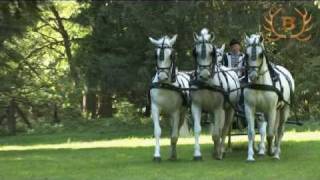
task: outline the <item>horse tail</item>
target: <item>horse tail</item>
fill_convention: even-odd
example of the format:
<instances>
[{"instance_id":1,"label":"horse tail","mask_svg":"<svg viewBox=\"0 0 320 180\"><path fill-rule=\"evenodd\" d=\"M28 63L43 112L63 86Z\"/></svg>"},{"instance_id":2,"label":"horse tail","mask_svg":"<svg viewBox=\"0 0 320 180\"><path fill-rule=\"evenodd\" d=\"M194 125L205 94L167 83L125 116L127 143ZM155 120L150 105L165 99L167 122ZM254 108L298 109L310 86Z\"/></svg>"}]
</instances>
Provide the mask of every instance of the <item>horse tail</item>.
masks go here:
<instances>
[{"instance_id":1,"label":"horse tail","mask_svg":"<svg viewBox=\"0 0 320 180\"><path fill-rule=\"evenodd\" d=\"M190 125L191 117L188 109L186 109L185 112L182 113L180 117L181 121L182 121L181 124L179 132L179 135L182 137L187 137L191 135L190 130L191 125L190 127Z\"/></svg>"}]
</instances>

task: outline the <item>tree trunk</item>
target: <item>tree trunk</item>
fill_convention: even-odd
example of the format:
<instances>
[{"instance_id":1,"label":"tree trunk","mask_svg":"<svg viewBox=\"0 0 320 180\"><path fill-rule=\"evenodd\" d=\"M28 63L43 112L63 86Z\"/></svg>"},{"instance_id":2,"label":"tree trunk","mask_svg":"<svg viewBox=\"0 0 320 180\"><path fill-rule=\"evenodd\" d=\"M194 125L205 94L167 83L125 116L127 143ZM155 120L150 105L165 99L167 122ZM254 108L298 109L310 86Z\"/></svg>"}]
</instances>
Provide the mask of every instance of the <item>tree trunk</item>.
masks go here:
<instances>
[{"instance_id":1,"label":"tree trunk","mask_svg":"<svg viewBox=\"0 0 320 180\"><path fill-rule=\"evenodd\" d=\"M97 103L96 92L94 91L89 90L87 93L86 98L86 109L87 107L86 111L89 115L89 117L94 119L95 117L96 119L97 113Z\"/></svg>"},{"instance_id":2,"label":"tree trunk","mask_svg":"<svg viewBox=\"0 0 320 180\"><path fill-rule=\"evenodd\" d=\"M53 123L56 124L60 123L60 120L58 116L58 107L56 103L54 103L53 110Z\"/></svg>"},{"instance_id":3,"label":"tree trunk","mask_svg":"<svg viewBox=\"0 0 320 180\"><path fill-rule=\"evenodd\" d=\"M69 35L64 26L63 21L54 5L53 5L49 7L55 17L55 21L58 28L57 30L61 35L63 39L65 50L70 69L70 73L72 77L74 80L76 87L78 87L80 79L78 70L75 63L73 62L71 48L71 44Z\"/></svg>"},{"instance_id":4,"label":"tree trunk","mask_svg":"<svg viewBox=\"0 0 320 180\"><path fill-rule=\"evenodd\" d=\"M110 93L104 93L106 94L102 94L100 98L99 117L100 116L101 117L112 117L113 115L112 103L113 99L112 98L112 94Z\"/></svg>"},{"instance_id":5,"label":"tree trunk","mask_svg":"<svg viewBox=\"0 0 320 180\"><path fill-rule=\"evenodd\" d=\"M15 105L16 109L17 113L18 113L25 123L27 124L28 128L30 128L31 130L32 126L30 122L27 117L19 107L16 103L16 107Z\"/></svg>"},{"instance_id":6,"label":"tree trunk","mask_svg":"<svg viewBox=\"0 0 320 180\"><path fill-rule=\"evenodd\" d=\"M16 103L14 98L10 101L10 105L9 103L7 114L8 112L7 118L8 116L8 128L10 135L15 135L16 133L16 120L15 116L16 112Z\"/></svg>"},{"instance_id":7,"label":"tree trunk","mask_svg":"<svg viewBox=\"0 0 320 180\"><path fill-rule=\"evenodd\" d=\"M82 99L81 107L82 109L82 113L85 114L87 113L87 103L86 105L87 101L87 94L83 92Z\"/></svg>"}]
</instances>

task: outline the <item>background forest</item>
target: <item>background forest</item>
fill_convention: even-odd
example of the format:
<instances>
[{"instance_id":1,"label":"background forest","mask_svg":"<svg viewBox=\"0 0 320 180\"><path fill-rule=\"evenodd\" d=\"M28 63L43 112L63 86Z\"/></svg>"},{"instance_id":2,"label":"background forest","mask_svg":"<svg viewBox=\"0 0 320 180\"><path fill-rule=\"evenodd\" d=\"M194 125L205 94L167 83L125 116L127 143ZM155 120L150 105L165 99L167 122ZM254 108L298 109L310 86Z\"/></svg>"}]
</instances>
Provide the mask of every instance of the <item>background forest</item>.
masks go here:
<instances>
[{"instance_id":1,"label":"background forest","mask_svg":"<svg viewBox=\"0 0 320 180\"><path fill-rule=\"evenodd\" d=\"M293 109L302 120L318 120L320 115L320 93L319 89L320 69L320 1L291 1L287 2L253 1L196 1L144 2L88 0L68 1L40 1L12 0L0 2L0 113L1 133L32 132L30 129L41 131L68 125L76 125L85 122L93 123L102 119L117 126L123 125L134 126L150 123L149 119L143 116L146 103L146 96L151 78L155 71L154 48L148 40L148 35L157 38L166 34L171 35L178 34L178 38L174 47L177 53L177 62L180 70L192 70L194 66L192 56L193 32L197 32L205 26L215 33L216 39L214 44L220 46L224 43L228 44L231 38L243 39L244 33L250 34L263 30L264 16L272 6L283 7L290 14L295 14L294 8L305 9L312 14L311 40L304 42L293 40L284 40L265 44L268 50L268 56L276 63L286 66L292 73L296 81L296 102ZM16 118L17 124L13 123Z\"/></svg>"}]
</instances>

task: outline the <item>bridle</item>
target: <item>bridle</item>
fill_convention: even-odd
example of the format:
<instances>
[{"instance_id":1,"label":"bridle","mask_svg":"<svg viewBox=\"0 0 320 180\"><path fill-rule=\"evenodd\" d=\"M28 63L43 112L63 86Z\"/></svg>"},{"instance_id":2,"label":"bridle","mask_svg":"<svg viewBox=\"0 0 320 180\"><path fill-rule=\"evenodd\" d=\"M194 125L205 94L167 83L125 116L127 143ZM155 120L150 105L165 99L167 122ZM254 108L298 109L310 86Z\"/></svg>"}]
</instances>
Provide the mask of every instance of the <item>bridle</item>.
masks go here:
<instances>
[{"instance_id":1,"label":"bridle","mask_svg":"<svg viewBox=\"0 0 320 180\"><path fill-rule=\"evenodd\" d=\"M214 71L214 67L216 60L216 50L214 46L208 41L203 39L201 42L196 42L194 45L193 54L195 61L196 66L195 68L196 78L199 73L197 70L200 69L200 71L204 69L208 69L211 73L210 74L210 78L213 77ZM208 44L212 46L212 54L211 52L212 57L212 61L208 65L204 65L200 64L197 60L198 55L196 51L196 45L198 45L201 44L201 53L200 55L202 59L205 59L206 57L206 44Z\"/></svg>"},{"instance_id":2,"label":"bridle","mask_svg":"<svg viewBox=\"0 0 320 180\"><path fill-rule=\"evenodd\" d=\"M250 72L255 71L257 72L258 76L258 77L264 75L267 71L268 73L268 69L262 72L260 72L262 67L263 67L264 63L264 61L263 59L259 66L250 66L248 62L249 61L249 57L247 53L245 56L245 64L246 70L247 68ZM246 46L248 47L246 48L251 47L251 55L252 53L251 59L252 61L256 61L257 56L256 55L256 47L259 46L258 44L254 43L252 45ZM263 51L259 56L261 58L263 58L265 55Z\"/></svg>"},{"instance_id":3,"label":"bridle","mask_svg":"<svg viewBox=\"0 0 320 180\"><path fill-rule=\"evenodd\" d=\"M175 52L173 48L171 46L165 45L164 44L165 39L163 39L161 46L158 46L155 51L156 66L157 74L162 73L160 72L166 73L169 78L169 73L171 69L171 80L173 83L176 79L175 66ZM160 67L158 63L158 61L164 61L164 53L165 49L170 49L171 51L170 59L171 61L170 65L167 67ZM159 57L157 54L157 49L160 49Z\"/></svg>"}]
</instances>

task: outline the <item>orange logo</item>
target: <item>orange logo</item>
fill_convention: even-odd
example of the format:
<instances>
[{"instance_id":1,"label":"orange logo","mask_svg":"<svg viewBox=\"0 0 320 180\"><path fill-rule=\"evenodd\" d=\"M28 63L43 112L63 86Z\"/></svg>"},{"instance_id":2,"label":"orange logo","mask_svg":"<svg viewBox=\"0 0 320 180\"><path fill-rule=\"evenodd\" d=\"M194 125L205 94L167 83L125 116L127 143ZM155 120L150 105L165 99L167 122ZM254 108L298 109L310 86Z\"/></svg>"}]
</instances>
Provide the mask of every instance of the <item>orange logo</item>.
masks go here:
<instances>
[{"instance_id":1,"label":"orange logo","mask_svg":"<svg viewBox=\"0 0 320 180\"><path fill-rule=\"evenodd\" d=\"M279 32L275 29L274 24L275 18L279 13L282 9L283 8L271 8L268 13L264 18L266 23L263 28L270 34L266 37L267 40L272 41L276 41L280 39L295 39L301 41L307 41L311 39L311 34L306 33L311 30L312 26L310 24L312 17L312 16L308 14L308 13L305 8L303 13L295 7L295 10L301 18L302 20L302 24L300 28L300 31L292 35L293 31L297 28L296 20L296 16L281 16L282 23L282 27L281 32Z\"/></svg>"},{"instance_id":2,"label":"orange logo","mask_svg":"<svg viewBox=\"0 0 320 180\"><path fill-rule=\"evenodd\" d=\"M287 31L291 31L295 29L296 25L295 26L296 17L288 16L284 16L280 17L282 18L282 25L283 29L287 32Z\"/></svg>"}]
</instances>

